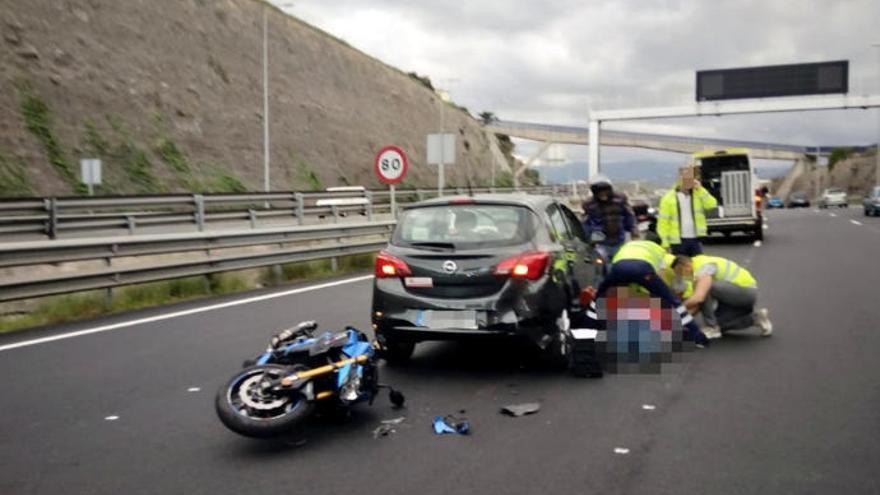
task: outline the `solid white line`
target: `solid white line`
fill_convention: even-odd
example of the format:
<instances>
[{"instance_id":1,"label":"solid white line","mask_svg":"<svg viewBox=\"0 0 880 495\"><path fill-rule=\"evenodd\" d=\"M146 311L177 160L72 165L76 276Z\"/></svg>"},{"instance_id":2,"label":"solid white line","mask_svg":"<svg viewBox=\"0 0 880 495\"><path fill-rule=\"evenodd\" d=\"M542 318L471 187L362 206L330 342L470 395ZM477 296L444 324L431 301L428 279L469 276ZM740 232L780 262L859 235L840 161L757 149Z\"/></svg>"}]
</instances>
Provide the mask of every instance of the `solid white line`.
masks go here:
<instances>
[{"instance_id":1,"label":"solid white line","mask_svg":"<svg viewBox=\"0 0 880 495\"><path fill-rule=\"evenodd\" d=\"M0 346L0 352L25 347L61 340L119 329L142 324L149 323L221 309L243 305L313 291L372 279L373 275L367 275L299 288L242 299L170 313L102 326L36 339Z\"/></svg>"},{"instance_id":2,"label":"solid white line","mask_svg":"<svg viewBox=\"0 0 880 495\"><path fill-rule=\"evenodd\" d=\"M850 221L852 224L861 226L862 224L862 223L856 220L851 219Z\"/></svg>"},{"instance_id":3,"label":"solid white line","mask_svg":"<svg viewBox=\"0 0 880 495\"><path fill-rule=\"evenodd\" d=\"M830 213L828 214L832 217L836 217L838 216L834 213Z\"/></svg>"}]
</instances>

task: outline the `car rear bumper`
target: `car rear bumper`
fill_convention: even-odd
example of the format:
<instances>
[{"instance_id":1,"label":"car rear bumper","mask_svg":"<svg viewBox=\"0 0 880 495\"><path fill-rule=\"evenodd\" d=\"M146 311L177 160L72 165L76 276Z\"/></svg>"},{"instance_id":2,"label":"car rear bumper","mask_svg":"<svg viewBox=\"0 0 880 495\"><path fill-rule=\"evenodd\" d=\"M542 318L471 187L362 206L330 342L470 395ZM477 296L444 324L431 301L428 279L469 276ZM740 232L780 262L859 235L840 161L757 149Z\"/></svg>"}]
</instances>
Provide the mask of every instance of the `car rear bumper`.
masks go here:
<instances>
[{"instance_id":1,"label":"car rear bumper","mask_svg":"<svg viewBox=\"0 0 880 495\"><path fill-rule=\"evenodd\" d=\"M546 275L537 281L509 280L499 292L487 297L456 299L433 298L408 293L399 279L374 279L372 322L377 335L412 341L437 340L451 340L508 335L520 335L539 340L551 330L556 318L566 306L566 295L550 276ZM454 320L459 317L467 319L471 314L474 318L466 325L444 324L444 321Z\"/></svg>"}]
</instances>

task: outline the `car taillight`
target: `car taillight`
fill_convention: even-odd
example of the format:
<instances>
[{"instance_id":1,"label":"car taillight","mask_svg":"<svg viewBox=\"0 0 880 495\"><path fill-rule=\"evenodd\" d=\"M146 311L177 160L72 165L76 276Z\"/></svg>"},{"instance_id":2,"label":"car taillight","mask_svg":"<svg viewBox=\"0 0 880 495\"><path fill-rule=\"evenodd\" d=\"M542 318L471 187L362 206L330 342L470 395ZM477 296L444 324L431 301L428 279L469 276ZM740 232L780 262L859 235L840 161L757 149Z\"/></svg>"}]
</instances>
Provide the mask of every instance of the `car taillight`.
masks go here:
<instances>
[{"instance_id":1,"label":"car taillight","mask_svg":"<svg viewBox=\"0 0 880 495\"><path fill-rule=\"evenodd\" d=\"M376 256L375 269L375 276L378 278L388 278L409 276L412 272L408 265L403 261L395 257L384 251L382 251Z\"/></svg>"},{"instance_id":2,"label":"car taillight","mask_svg":"<svg viewBox=\"0 0 880 495\"><path fill-rule=\"evenodd\" d=\"M508 258L500 262L496 267L494 271L494 275L501 276L508 276L514 278L522 278L530 280L536 280L541 277L544 273L551 255L545 252L527 252L522 254Z\"/></svg>"}]
</instances>

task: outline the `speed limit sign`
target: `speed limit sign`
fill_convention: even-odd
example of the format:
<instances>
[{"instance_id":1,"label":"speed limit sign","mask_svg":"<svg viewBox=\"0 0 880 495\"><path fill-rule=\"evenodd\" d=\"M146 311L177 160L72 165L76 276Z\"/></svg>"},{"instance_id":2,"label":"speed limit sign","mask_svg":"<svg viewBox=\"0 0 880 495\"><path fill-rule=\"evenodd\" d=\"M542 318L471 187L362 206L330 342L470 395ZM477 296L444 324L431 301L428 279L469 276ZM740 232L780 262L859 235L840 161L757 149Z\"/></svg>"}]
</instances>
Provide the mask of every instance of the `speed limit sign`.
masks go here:
<instances>
[{"instance_id":1,"label":"speed limit sign","mask_svg":"<svg viewBox=\"0 0 880 495\"><path fill-rule=\"evenodd\" d=\"M408 165L408 159L406 153L400 148L396 146L386 146L379 151L375 159L374 170L379 180L385 184L391 185L396 184L402 181L407 173Z\"/></svg>"}]
</instances>

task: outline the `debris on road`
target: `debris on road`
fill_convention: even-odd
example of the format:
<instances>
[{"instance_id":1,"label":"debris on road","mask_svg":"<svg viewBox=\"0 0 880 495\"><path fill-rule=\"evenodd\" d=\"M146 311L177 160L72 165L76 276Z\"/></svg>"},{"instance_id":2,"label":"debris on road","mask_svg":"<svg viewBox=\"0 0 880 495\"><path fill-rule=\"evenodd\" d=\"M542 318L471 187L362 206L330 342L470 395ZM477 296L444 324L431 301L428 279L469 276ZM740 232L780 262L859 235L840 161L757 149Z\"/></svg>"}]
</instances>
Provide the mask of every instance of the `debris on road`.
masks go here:
<instances>
[{"instance_id":1,"label":"debris on road","mask_svg":"<svg viewBox=\"0 0 880 495\"><path fill-rule=\"evenodd\" d=\"M107 421L115 421L119 419L119 416L113 415L109 416L106 416L104 419Z\"/></svg>"},{"instance_id":2,"label":"debris on road","mask_svg":"<svg viewBox=\"0 0 880 495\"><path fill-rule=\"evenodd\" d=\"M647 410L655 410L656 408L656 406L649 404L643 404L642 407L642 409Z\"/></svg>"},{"instance_id":3,"label":"debris on road","mask_svg":"<svg viewBox=\"0 0 880 495\"><path fill-rule=\"evenodd\" d=\"M514 417L519 417L536 413L540 410L541 406L539 402L529 402L531 403L526 403L507 405L500 409L500 413L506 415Z\"/></svg>"},{"instance_id":4,"label":"debris on road","mask_svg":"<svg viewBox=\"0 0 880 495\"><path fill-rule=\"evenodd\" d=\"M385 437L397 432L395 426L401 425L407 418L402 416L400 417L381 421L381 423L378 427L373 430L373 438Z\"/></svg>"},{"instance_id":5,"label":"debris on road","mask_svg":"<svg viewBox=\"0 0 880 495\"><path fill-rule=\"evenodd\" d=\"M444 416L435 416L432 423L435 434L441 435L450 433L455 434L468 435L470 432L470 424L468 420L464 418L461 418L451 415Z\"/></svg>"},{"instance_id":6,"label":"debris on road","mask_svg":"<svg viewBox=\"0 0 880 495\"><path fill-rule=\"evenodd\" d=\"M629 453L631 451L627 448L617 447L614 449L614 453L617 454L624 455Z\"/></svg>"}]
</instances>

